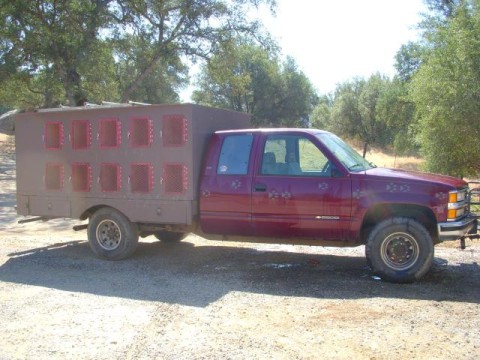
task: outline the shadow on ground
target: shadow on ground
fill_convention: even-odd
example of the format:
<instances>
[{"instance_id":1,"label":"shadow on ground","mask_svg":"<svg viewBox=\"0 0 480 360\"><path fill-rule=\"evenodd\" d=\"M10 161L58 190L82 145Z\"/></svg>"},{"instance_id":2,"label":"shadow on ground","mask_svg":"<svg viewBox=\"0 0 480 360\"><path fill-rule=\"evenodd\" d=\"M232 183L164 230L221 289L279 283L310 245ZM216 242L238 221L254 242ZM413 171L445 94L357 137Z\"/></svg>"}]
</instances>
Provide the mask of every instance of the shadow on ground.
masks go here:
<instances>
[{"instance_id":1,"label":"shadow on ground","mask_svg":"<svg viewBox=\"0 0 480 360\"><path fill-rule=\"evenodd\" d=\"M9 259L0 267L0 281L38 286L73 292L150 301L158 301L200 307L204 307L232 291L266 294L277 296L323 298L331 299L390 298L467 302L476 303L480 301L480 274L478 263L455 265L436 257L433 268L425 278L414 284L393 284L374 279L363 256L349 255L345 256L310 254L285 251L276 251L218 245L208 246L195 246L194 242L187 241L176 244L164 244L160 242L141 243L133 258L116 262L97 259L92 254L86 241L79 240L8 254Z\"/></svg>"}]
</instances>

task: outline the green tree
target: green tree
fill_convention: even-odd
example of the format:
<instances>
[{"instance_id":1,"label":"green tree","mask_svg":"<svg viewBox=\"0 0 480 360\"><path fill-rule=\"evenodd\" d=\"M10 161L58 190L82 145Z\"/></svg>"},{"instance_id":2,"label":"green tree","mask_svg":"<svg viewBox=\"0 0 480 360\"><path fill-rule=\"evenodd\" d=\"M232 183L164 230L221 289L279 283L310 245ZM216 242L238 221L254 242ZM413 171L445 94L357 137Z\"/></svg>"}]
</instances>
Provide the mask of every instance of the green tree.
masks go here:
<instances>
[{"instance_id":1,"label":"green tree","mask_svg":"<svg viewBox=\"0 0 480 360\"><path fill-rule=\"evenodd\" d=\"M87 92L84 83L98 75L97 71L113 63L113 59L103 51L105 45L98 35L110 19L108 12L110 1L80 1L57 0L53 1L40 1L20 0L16 1L0 0L0 40L0 80L5 81L15 78L14 82L23 82L24 88L35 94L43 94L44 106L52 105L58 86L62 86L64 90L64 98L71 106L85 103ZM108 80L101 83L97 81L95 92L100 87L109 85ZM48 91L54 88L54 92Z\"/></svg>"},{"instance_id":2,"label":"green tree","mask_svg":"<svg viewBox=\"0 0 480 360\"><path fill-rule=\"evenodd\" d=\"M331 121L331 114L332 110L333 102L332 98L328 95L320 96L317 104L313 110L310 119L312 127L325 130L331 130L332 126Z\"/></svg>"},{"instance_id":3,"label":"green tree","mask_svg":"<svg viewBox=\"0 0 480 360\"><path fill-rule=\"evenodd\" d=\"M460 1L461 0L424 0L430 10L443 17L448 18L453 16L454 12Z\"/></svg>"},{"instance_id":4,"label":"green tree","mask_svg":"<svg viewBox=\"0 0 480 360\"><path fill-rule=\"evenodd\" d=\"M477 176L480 170L480 28L480 2L476 0L462 1L451 18L435 30L429 32L431 50L420 68L413 78L411 86L412 98L415 102L419 136L422 149L427 161L428 170L459 176Z\"/></svg>"},{"instance_id":5,"label":"green tree","mask_svg":"<svg viewBox=\"0 0 480 360\"><path fill-rule=\"evenodd\" d=\"M274 87L275 77L279 71L275 55L268 52L256 45L245 43L226 42L222 44L221 51L210 59L201 69L197 83L199 89L193 92L192 98L195 102L254 114L263 113L265 104L270 98L269 93L271 94Z\"/></svg>"},{"instance_id":6,"label":"green tree","mask_svg":"<svg viewBox=\"0 0 480 360\"><path fill-rule=\"evenodd\" d=\"M268 36L264 35L258 22L250 20L247 13L251 7L266 4L274 10L276 0L168 0L164 1L144 0L56 0L42 1L20 0L0 0L0 81L11 88L2 90L6 95L18 89L18 97L8 96L8 100L30 106L52 106L59 103L82 105L85 101L118 100L125 101L135 96L145 99L175 99L175 91L186 81L184 59L209 58L217 49L217 44L240 34L268 43Z\"/></svg>"},{"instance_id":7,"label":"green tree","mask_svg":"<svg viewBox=\"0 0 480 360\"><path fill-rule=\"evenodd\" d=\"M304 73L299 70L297 65L292 57L287 57L282 67L280 76L281 80L281 90L272 110L276 110L276 118L280 119L281 125L294 127L299 126L303 127L308 126L310 121L309 117L315 106L318 102L318 96L311 83Z\"/></svg>"},{"instance_id":8,"label":"green tree","mask_svg":"<svg viewBox=\"0 0 480 360\"><path fill-rule=\"evenodd\" d=\"M416 72L420 66L426 51L425 47L418 43L414 42L410 42L401 46L401 47L395 56L395 62L394 66L396 70L398 76L402 81L406 82L410 81L412 77Z\"/></svg>"},{"instance_id":9,"label":"green tree","mask_svg":"<svg viewBox=\"0 0 480 360\"><path fill-rule=\"evenodd\" d=\"M418 143L416 142L414 122L415 107L409 96L408 89L408 84L400 79L400 77L396 77L391 81L386 83L384 90L378 100L376 108L377 116L384 121L388 129L388 133L392 140L393 149L395 153L400 155L418 151Z\"/></svg>"},{"instance_id":10,"label":"green tree","mask_svg":"<svg viewBox=\"0 0 480 360\"><path fill-rule=\"evenodd\" d=\"M317 101L317 97L312 85L304 74L300 71L292 58L288 58L282 65L274 53L258 45L237 40L237 42L229 42L223 45L222 51L211 59L202 69L198 81L199 90L195 91L192 96L193 100L198 103L252 113L252 120L255 125L278 126L306 126L308 122L308 117Z\"/></svg>"},{"instance_id":11,"label":"green tree","mask_svg":"<svg viewBox=\"0 0 480 360\"><path fill-rule=\"evenodd\" d=\"M172 58L167 62L157 62L152 68L149 76L140 81L135 88L130 90L129 98L144 103L174 103L179 101L178 93L188 82L188 68L183 64L179 58ZM114 55L116 59L116 66L115 75L120 94L124 94L126 90L135 80L139 75L139 71L149 63L151 58L151 53L154 51L148 40L137 37L127 35L122 39L114 42Z\"/></svg>"},{"instance_id":12,"label":"green tree","mask_svg":"<svg viewBox=\"0 0 480 360\"><path fill-rule=\"evenodd\" d=\"M359 129L362 123L361 115L359 109L359 103L362 90L365 85L365 80L361 78L356 78L352 80L338 85L335 91L330 120L331 124L330 129L338 135L354 138L361 138Z\"/></svg>"},{"instance_id":13,"label":"green tree","mask_svg":"<svg viewBox=\"0 0 480 360\"><path fill-rule=\"evenodd\" d=\"M337 86L332 107L330 120L331 124L331 130L340 135L361 140L364 144L364 156L368 145L384 146L391 143L392 139L392 135L386 119L382 117L378 109L379 104L390 83L389 79L379 74L374 74L367 80L359 78L353 80Z\"/></svg>"},{"instance_id":14,"label":"green tree","mask_svg":"<svg viewBox=\"0 0 480 360\"><path fill-rule=\"evenodd\" d=\"M276 5L276 0L186 0L182 1L174 0L165 1L147 0L126 0L117 2L121 4L122 10L129 14L133 20L125 25L122 33L132 28L134 36L149 42L148 53L148 61L138 64L135 75L130 83L124 88L121 100L125 101L129 99L137 87L155 71L160 63L167 67L177 64L179 58L186 57L207 59L219 50L218 45L228 40L241 35L268 42L268 37L263 34L259 22L250 20L246 13L253 6L258 6L263 3L274 9Z\"/></svg>"}]
</instances>

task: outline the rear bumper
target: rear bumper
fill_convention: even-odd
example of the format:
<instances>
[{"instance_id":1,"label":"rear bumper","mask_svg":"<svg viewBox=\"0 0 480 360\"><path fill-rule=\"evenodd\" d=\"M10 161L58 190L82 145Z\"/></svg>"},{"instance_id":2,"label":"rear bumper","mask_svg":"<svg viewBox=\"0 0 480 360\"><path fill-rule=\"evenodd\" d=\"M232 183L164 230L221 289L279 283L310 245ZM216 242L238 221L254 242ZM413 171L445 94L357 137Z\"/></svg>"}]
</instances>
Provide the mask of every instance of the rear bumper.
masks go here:
<instances>
[{"instance_id":1,"label":"rear bumper","mask_svg":"<svg viewBox=\"0 0 480 360\"><path fill-rule=\"evenodd\" d=\"M464 236L468 234L477 234L477 219L473 217L468 217L468 216L463 219L453 222L443 222L438 224L439 241L457 240Z\"/></svg>"}]
</instances>

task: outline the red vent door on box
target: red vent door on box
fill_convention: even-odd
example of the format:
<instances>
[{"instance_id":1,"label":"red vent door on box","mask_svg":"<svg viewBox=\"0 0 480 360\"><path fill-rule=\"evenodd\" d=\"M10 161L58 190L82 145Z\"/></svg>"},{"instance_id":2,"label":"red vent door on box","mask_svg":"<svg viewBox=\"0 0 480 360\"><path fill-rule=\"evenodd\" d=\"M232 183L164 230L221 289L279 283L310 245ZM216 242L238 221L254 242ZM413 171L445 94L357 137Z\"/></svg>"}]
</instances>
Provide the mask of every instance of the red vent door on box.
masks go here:
<instances>
[{"instance_id":1,"label":"red vent door on box","mask_svg":"<svg viewBox=\"0 0 480 360\"><path fill-rule=\"evenodd\" d=\"M57 122L47 122L45 125L45 136L44 134L45 146L46 148L51 150L56 149L61 149L63 145L64 141L64 127L63 123Z\"/></svg>"},{"instance_id":2,"label":"red vent door on box","mask_svg":"<svg viewBox=\"0 0 480 360\"><path fill-rule=\"evenodd\" d=\"M100 171L100 184L102 192L113 192L121 190L121 167L117 164L102 164Z\"/></svg>"},{"instance_id":3,"label":"red vent door on box","mask_svg":"<svg viewBox=\"0 0 480 360\"><path fill-rule=\"evenodd\" d=\"M181 146L185 144L187 140L187 120L183 116L179 115L167 115L163 117L163 127L162 131L163 143L164 146Z\"/></svg>"},{"instance_id":4,"label":"red vent door on box","mask_svg":"<svg viewBox=\"0 0 480 360\"><path fill-rule=\"evenodd\" d=\"M91 126L89 121L83 120L76 120L72 122L71 138L72 148L77 150L80 149L85 149L89 147L91 143Z\"/></svg>"},{"instance_id":5,"label":"red vent door on box","mask_svg":"<svg viewBox=\"0 0 480 360\"><path fill-rule=\"evenodd\" d=\"M131 164L130 185L132 193L150 193L153 189L153 170L150 164L141 163Z\"/></svg>"},{"instance_id":6,"label":"red vent door on box","mask_svg":"<svg viewBox=\"0 0 480 360\"><path fill-rule=\"evenodd\" d=\"M114 119L100 119L99 139L100 147L103 148L116 148L120 146L121 142L121 124L118 120Z\"/></svg>"},{"instance_id":7,"label":"red vent door on box","mask_svg":"<svg viewBox=\"0 0 480 360\"><path fill-rule=\"evenodd\" d=\"M64 170L63 165L59 164L50 163L46 164L45 171L45 186L46 190L55 191L59 191L63 189L64 179Z\"/></svg>"},{"instance_id":8,"label":"red vent door on box","mask_svg":"<svg viewBox=\"0 0 480 360\"><path fill-rule=\"evenodd\" d=\"M78 192L89 192L91 187L91 168L89 164L77 163L72 164L71 180L72 184L72 190Z\"/></svg>"},{"instance_id":9,"label":"red vent door on box","mask_svg":"<svg viewBox=\"0 0 480 360\"><path fill-rule=\"evenodd\" d=\"M163 174L165 194L183 194L187 191L188 183L188 176L187 167L182 164L165 164Z\"/></svg>"},{"instance_id":10,"label":"red vent door on box","mask_svg":"<svg viewBox=\"0 0 480 360\"><path fill-rule=\"evenodd\" d=\"M130 143L132 147L145 147L150 146L153 141L153 129L151 120L146 118L137 118L131 119L130 126L130 131L129 135L130 139Z\"/></svg>"}]
</instances>

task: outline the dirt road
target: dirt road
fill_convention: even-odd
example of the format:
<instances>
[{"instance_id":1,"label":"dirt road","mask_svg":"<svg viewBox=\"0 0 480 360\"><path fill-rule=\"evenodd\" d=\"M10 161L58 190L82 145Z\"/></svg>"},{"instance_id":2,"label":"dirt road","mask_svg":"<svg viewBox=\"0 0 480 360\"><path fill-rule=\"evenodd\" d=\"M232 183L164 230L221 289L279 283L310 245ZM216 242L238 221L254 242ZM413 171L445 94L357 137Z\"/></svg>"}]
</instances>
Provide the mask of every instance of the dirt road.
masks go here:
<instances>
[{"instance_id":1,"label":"dirt road","mask_svg":"<svg viewBox=\"0 0 480 360\"><path fill-rule=\"evenodd\" d=\"M207 241L192 235L179 244L164 244L151 237L140 243L138 251L131 259L118 262L103 261L95 258L89 249L85 232L70 231L71 223L63 221L18 225L14 210L14 163L11 156L1 155L0 180L1 185L0 208L0 359L347 359L478 359L480 354L480 242L467 242L467 249L462 251L452 246L437 247L433 269L421 282L408 285L391 284L375 279L366 265L362 247L351 249L314 248L302 246L258 245Z\"/></svg>"}]
</instances>

